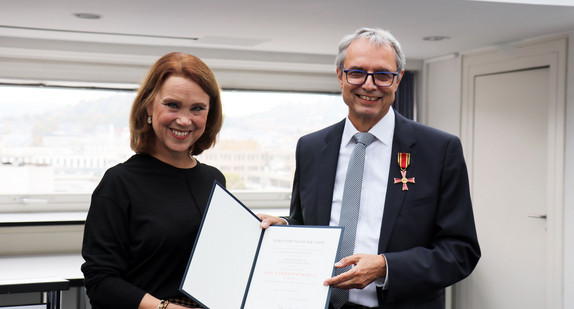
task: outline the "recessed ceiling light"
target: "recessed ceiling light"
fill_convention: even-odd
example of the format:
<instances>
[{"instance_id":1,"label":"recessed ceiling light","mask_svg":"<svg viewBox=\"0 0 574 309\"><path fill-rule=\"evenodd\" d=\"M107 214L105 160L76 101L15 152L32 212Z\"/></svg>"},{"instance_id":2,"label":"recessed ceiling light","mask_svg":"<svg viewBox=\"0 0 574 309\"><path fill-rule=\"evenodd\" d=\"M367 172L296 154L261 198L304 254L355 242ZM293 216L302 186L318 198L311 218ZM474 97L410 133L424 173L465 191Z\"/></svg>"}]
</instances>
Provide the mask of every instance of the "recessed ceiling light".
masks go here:
<instances>
[{"instance_id":1,"label":"recessed ceiling light","mask_svg":"<svg viewBox=\"0 0 574 309\"><path fill-rule=\"evenodd\" d=\"M74 13L73 15L79 18L84 19L100 19L102 16L98 14L88 13Z\"/></svg>"},{"instance_id":2,"label":"recessed ceiling light","mask_svg":"<svg viewBox=\"0 0 574 309\"><path fill-rule=\"evenodd\" d=\"M424 37L423 40L428 41L441 41L450 39L450 37L446 36L427 36L429 37Z\"/></svg>"}]
</instances>

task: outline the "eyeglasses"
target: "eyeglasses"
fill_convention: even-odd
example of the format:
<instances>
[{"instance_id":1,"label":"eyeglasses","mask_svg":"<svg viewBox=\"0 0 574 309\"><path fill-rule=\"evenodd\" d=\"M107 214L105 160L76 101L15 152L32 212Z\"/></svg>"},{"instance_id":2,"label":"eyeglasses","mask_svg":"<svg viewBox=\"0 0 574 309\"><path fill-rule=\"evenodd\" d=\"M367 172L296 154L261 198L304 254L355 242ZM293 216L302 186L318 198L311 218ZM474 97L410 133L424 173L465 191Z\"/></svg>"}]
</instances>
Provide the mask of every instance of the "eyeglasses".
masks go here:
<instances>
[{"instance_id":1,"label":"eyeglasses","mask_svg":"<svg viewBox=\"0 0 574 309\"><path fill-rule=\"evenodd\" d=\"M368 73L364 71L360 70L345 70L341 65L341 69L342 69L346 76L346 80L349 84L356 85L362 85L366 82L368 77L371 76L375 85L379 87L387 87L391 86L393 82L395 77L399 73L387 72L380 72Z\"/></svg>"}]
</instances>

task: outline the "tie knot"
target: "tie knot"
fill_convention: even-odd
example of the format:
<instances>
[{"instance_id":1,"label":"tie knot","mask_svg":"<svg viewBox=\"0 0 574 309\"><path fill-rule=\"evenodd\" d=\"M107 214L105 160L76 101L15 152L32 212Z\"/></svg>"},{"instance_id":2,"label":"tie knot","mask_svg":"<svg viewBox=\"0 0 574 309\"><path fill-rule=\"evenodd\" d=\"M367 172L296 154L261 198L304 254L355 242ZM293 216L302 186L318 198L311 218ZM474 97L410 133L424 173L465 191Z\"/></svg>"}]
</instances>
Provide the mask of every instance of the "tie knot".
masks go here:
<instances>
[{"instance_id":1,"label":"tie knot","mask_svg":"<svg viewBox=\"0 0 574 309\"><path fill-rule=\"evenodd\" d=\"M366 132L360 132L356 134L352 137L355 139L356 143L360 143L365 145L365 147L367 146L375 140L375 136L370 133Z\"/></svg>"}]
</instances>

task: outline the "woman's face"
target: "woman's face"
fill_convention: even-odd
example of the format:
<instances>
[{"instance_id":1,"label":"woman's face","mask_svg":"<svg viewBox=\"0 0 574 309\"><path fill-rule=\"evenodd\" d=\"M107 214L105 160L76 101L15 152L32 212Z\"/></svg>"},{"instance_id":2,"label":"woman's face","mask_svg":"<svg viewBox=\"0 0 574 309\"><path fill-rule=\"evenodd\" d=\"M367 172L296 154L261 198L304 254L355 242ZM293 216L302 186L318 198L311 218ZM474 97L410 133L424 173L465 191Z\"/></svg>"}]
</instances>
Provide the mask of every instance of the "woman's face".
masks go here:
<instances>
[{"instance_id":1,"label":"woman's face","mask_svg":"<svg viewBox=\"0 0 574 309\"><path fill-rule=\"evenodd\" d=\"M154 98L152 104L146 108L148 115L152 117L152 126L156 136L154 156L163 161L175 165L182 162L188 162L189 158L189 149L204 133L209 110L210 97L202 89L198 84L191 80L180 76L169 76Z\"/></svg>"}]
</instances>

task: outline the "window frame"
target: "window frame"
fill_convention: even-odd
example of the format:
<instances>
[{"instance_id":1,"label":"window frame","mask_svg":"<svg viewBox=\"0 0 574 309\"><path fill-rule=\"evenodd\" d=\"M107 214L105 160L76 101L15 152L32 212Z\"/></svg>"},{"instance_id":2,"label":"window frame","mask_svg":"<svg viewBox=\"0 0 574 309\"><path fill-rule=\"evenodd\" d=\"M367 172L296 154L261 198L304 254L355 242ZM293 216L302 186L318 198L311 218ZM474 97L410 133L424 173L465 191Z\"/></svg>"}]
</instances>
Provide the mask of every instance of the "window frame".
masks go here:
<instances>
[{"instance_id":1,"label":"window frame","mask_svg":"<svg viewBox=\"0 0 574 309\"><path fill-rule=\"evenodd\" d=\"M162 55L172 51L188 51L190 46L184 45L179 46L170 41L157 44L135 44L128 42L105 42L96 37L90 38L70 38L66 37L43 39L26 36L19 37L7 36L0 39L0 83L27 85L50 86L93 87L135 89L153 63ZM202 59L214 72L222 89L232 90L307 92L333 94L340 93L334 63L335 55L258 51L242 51L234 49L223 49L194 46L192 53ZM67 194L40 194L0 195L0 213L17 212L34 212L51 211L55 212L76 211L88 211L90 194ZM291 191L287 192L232 192L249 207L256 209L288 208Z\"/></svg>"},{"instance_id":2,"label":"window frame","mask_svg":"<svg viewBox=\"0 0 574 309\"><path fill-rule=\"evenodd\" d=\"M52 213L82 213L86 214L89 208L92 193L23 193L21 194L0 194L0 215L5 214L28 214L33 215L35 219L38 214L46 214L46 220L53 220ZM288 215L288 210L291 198L291 190L286 190L258 191L230 190L237 198L249 208L255 212L262 212L279 215ZM0 85L5 86L27 86L50 87L80 89L92 89L136 91L137 85L133 84L117 83L64 82L44 81L22 81L6 79L0 79ZM239 91L261 91L265 92L267 90L249 90L239 89ZM333 93L313 92L313 94L331 94ZM237 89L222 89L224 90L234 91Z\"/></svg>"}]
</instances>

